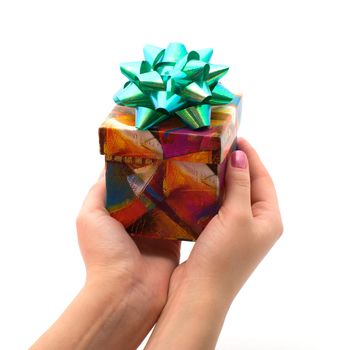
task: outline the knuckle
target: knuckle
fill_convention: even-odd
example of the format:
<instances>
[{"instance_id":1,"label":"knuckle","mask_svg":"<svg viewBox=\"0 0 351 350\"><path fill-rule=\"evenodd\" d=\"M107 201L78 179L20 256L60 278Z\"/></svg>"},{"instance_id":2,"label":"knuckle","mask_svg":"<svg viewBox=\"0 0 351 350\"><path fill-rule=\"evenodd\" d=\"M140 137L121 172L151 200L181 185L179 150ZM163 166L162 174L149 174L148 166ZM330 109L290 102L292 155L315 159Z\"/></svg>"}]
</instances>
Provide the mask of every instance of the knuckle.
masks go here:
<instances>
[{"instance_id":1,"label":"knuckle","mask_svg":"<svg viewBox=\"0 0 351 350\"><path fill-rule=\"evenodd\" d=\"M250 187L250 182L248 177L247 174L236 174L234 177L234 186L236 186L240 187L244 189L249 189Z\"/></svg>"},{"instance_id":2,"label":"knuckle","mask_svg":"<svg viewBox=\"0 0 351 350\"><path fill-rule=\"evenodd\" d=\"M232 227L234 223L236 224L243 225L247 224L250 220L250 215L249 211L242 208L232 208L224 205L220 209L217 215L217 220L219 220L220 221L222 226L225 227Z\"/></svg>"},{"instance_id":3,"label":"knuckle","mask_svg":"<svg viewBox=\"0 0 351 350\"><path fill-rule=\"evenodd\" d=\"M242 209L238 210L237 209L234 213L235 221L241 224L245 223L249 221L251 216L249 212L249 211Z\"/></svg>"},{"instance_id":4,"label":"knuckle","mask_svg":"<svg viewBox=\"0 0 351 350\"><path fill-rule=\"evenodd\" d=\"M92 194L95 190L98 185L98 183L94 183L96 184L93 184L90 188L88 192L88 195Z\"/></svg>"},{"instance_id":5,"label":"knuckle","mask_svg":"<svg viewBox=\"0 0 351 350\"><path fill-rule=\"evenodd\" d=\"M273 241L277 240L282 236L283 232L283 225L282 221L280 217L276 218L272 218L261 223L261 229L263 234L265 235L269 235Z\"/></svg>"},{"instance_id":6,"label":"knuckle","mask_svg":"<svg viewBox=\"0 0 351 350\"><path fill-rule=\"evenodd\" d=\"M225 230L227 228L228 222L228 214L225 208L223 207L221 207L218 212L213 219L214 222L218 223L221 229Z\"/></svg>"},{"instance_id":7,"label":"knuckle","mask_svg":"<svg viewBox=\"0 0 351 350\"><path fill-rule=\"evenodd\" d=\"M279 238L281 237L284 231L284 226L282 221L281 218L279 218L276 223L275 231L276 233L276 237Z\"/></svg>"},{"instance_id":8,"label":"knuckle","mask_svg":"<svg viewBox=\"0 0 351 350\"><path fill-rule=\"evenodd\" d=\"M231 213L224 207L222 207L215 216L212 220L214 224L215 227L223 234L232 228L233 222L233 217Z\"/></svg>"},{"instance_id":9,"label":"knuckle","mask_svg":"<svg viewBox=\"0 0 351 350\"><path fill-rule=\"evenodd\" d=\"M87 226L88 218L86 214L82 211L77 215L76 220L76 227L78 232L81 231L85 230L85 229Z\"/></svg>"},{"instance_id":10,"label":"knuckle","mask_svg":"<svg viewBox=\"0 0 351 350\"><path fill-rule=\"evenodd\" d=\"M232 211L228 206L222 205L219 210L217 215L218 219L224 222L230 217L232 216Z\"/></svg>"}]
</instances>

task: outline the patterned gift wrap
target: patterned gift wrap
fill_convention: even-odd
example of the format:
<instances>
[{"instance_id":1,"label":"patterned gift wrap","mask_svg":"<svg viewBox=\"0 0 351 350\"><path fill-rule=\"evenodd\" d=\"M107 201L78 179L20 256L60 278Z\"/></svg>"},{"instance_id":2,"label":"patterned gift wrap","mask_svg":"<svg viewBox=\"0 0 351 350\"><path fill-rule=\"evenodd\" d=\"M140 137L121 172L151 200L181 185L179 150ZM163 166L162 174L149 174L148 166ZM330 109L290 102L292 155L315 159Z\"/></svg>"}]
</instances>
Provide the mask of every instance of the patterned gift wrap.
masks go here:
<instances>
[{"instance_id":1,"label":"patterned gift wrap","mask_svg":"<svg viewBox=\"0 0 351 350\"><path fill-rule=\"evenodd\" d=\"M177 118L171 118L147 130L140 130L135 128L135 108L116 105L99 130L100 152L105 155L106 165L106 207L112 216L123 224L131 235L138 235L156 238L186 240L195 241L212 217L218 212L223 196L226 162L231 149L235 147L235 141L240 115L240 98L238 103L211 107L211 126L203 130L192 130L187 127Z\"/></svg>"}]
</instances>

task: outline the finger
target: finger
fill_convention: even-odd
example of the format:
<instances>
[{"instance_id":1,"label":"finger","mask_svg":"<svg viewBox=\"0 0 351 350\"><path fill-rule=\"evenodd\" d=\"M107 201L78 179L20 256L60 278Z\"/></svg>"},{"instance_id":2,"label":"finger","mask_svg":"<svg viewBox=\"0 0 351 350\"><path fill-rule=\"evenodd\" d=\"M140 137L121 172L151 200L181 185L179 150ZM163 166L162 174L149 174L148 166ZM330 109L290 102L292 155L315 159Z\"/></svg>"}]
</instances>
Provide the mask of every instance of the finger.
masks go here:
<instances>
[{"instance_id":1,"label":"finger","mask_svg":"<svg viewBox=\"0 0 351 350\"><path fill-rule=\"evenodd\" d=\"M257 153L251 145L244 139L240 138L238 141L238 148L246 153L248 159L250 171L251 183L251 202L253 214L254 216L261 215L262 213L277 207L277 198L275 188L272 180L267 170L260 159Z\"/></svg>"},{"instance_id":2,"label":"finger","mask_svg":"<svg viewBox=\"0 0 351 350\"><path fill-rule=\"evenodd\" d=\"M81 211L88 212L98 211L107 213L107 211L105 207L106 193L105 172L105 168L101 173L96 183L92 186L87 195L84 201L82 206Z\"/></svg>"},{"instance_id":3,"label":"finger","mask_svg":"<svg viewBox=\"0 0 351 350\"><path fill-rule=\"evenodd\" d=\"M223 207L226 211L230 211L231 213L240 212L251 213L250 186L250 178L249 165L247 157L245 153L241 150L237 150L232 153L228 161L225 180L225 199L223 205Z\"/></svg>"}]
</instances>

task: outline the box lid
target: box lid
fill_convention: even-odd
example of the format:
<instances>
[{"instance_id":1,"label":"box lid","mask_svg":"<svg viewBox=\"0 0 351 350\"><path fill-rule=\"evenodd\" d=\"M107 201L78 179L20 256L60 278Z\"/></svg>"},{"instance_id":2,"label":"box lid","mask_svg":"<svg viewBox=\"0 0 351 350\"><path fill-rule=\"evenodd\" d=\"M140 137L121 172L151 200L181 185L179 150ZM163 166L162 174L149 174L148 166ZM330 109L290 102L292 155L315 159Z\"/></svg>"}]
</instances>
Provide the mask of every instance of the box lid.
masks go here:
<instances>
[{"instance_id":1,"label":"box lid","mask_svg":"<svg viewBox=\"0 0 351 350\"><path fill-rule=\"evenodd\" d=\"M155 160L169 159L212 164L218 164L224 160L234 141L239 123L241 106L241 98L239 98L238 103L211 107L211 126L204 130L192 130L184 125L180 118L170 118L148 130L140 130L135 127L135 108L116 105L99 129L100 153L105 155L107 160L133 163L148 164Z\"/></svg>"}]
</instances>

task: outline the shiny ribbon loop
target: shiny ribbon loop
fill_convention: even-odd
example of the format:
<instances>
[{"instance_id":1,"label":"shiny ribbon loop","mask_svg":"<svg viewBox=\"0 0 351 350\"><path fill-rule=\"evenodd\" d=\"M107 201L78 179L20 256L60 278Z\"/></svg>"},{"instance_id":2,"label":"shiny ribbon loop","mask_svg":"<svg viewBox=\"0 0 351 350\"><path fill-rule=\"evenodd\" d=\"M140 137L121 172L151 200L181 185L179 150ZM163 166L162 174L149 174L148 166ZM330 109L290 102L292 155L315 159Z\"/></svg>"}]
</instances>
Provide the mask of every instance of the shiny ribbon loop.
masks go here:
<instances>
[{"instance_id":1,"label":"shiny ribbon loop","mask_svg":"<svg viewBox=\"0 0 351 350\"><path fill-rule=\"evenodd\" d=\"M211 64L210 60L213 53L212 48L188 52L182 43L170 43L166 49L150 45L144 46L144 61L124 63L120 64L120 70L129 80L120 91L115 94L113 98L116 103L125 106L136 107L136 128L146 130L166 119L175 115L181 118L186 125L193 129L197 129L210 126L211 105L227 104L235 100L236 96L218 82L227 72L229 67L222 65Z\"/></svg>"}]
</instances>

